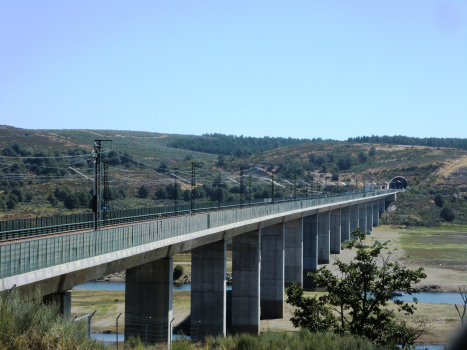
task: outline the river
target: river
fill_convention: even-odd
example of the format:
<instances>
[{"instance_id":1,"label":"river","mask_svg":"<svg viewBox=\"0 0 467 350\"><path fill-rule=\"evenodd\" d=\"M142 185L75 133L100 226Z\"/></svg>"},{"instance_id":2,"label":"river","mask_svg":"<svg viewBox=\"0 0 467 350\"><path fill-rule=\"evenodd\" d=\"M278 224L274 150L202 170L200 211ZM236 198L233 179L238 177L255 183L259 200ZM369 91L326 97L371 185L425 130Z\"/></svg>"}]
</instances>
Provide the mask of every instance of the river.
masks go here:
<instances>
[{"instance_id":1,"label":"river","mask_svg":"<svg viewBox=\"0 0 467 350\"><path fill-rule=\"evenodd\" d=\"M410 296L411 295L405 295L400 297L396 297L396 299L404 301L412 301L413 297L416 296L419 302L424 303L438 303L455 304L459 304L463 305L462 299L459 293L442 293L426 292L422 292L417 295ZM117 290L121 291L125 290L125 282L87 282L87 283L74 287L74 289L108 290ZM191 291L191 284L179 284L173 283L173 291ZM232 286L227 284L227 290L231 290Z\"/></svg>"}]
</instances>

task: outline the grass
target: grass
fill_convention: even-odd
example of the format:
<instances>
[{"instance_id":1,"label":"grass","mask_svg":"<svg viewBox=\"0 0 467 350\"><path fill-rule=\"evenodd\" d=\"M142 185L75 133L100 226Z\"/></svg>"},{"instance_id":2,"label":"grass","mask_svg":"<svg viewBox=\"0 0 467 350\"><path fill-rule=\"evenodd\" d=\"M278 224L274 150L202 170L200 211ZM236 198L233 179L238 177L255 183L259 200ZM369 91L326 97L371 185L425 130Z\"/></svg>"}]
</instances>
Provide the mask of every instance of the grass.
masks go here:
<instances>
[{"instance_id":1,"label":"grass","mask_svg":"<svg viewBox=\"0 0 467 350\"><path fill-rule=\"evenodd\" d=\"M420 264L424 266L438 266L463 271L467 271L466 261L467 251L467 230L466 226L451 225L439 228L428 228L405 230L401 230L402 235L400 239L400 243L406 254L404 261Z\"/></svg>"},{"instance_id":2,"label":"grass","mask_svg":"<svg viewBox=\"0 0 467 350\"><path fill-rule=\"evenodd\" d=\"M40 297L27 301L21 300L18 292L14 291L9 294L6 291L0 294L0 350L58 349L67 350L81 349L85 350L98 349L105 349L104 344L87 338L87 322L72 322L69 320L64 320L60 314L58 304L44 305Z\"/></svg>"}]
</instances>

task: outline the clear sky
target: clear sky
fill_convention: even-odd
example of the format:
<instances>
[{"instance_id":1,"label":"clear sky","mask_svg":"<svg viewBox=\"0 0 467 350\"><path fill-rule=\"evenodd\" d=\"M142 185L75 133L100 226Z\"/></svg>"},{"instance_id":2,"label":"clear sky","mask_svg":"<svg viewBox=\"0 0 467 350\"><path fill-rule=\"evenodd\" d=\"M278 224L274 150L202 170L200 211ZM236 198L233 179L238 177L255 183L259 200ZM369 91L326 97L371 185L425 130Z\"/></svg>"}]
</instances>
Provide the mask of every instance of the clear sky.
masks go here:
<instances>
[{"instance_id":1,"label":"clear sky","mask_svg":"<svg viewBox=\"0 0 467 350\"><path fill-rule=\"evenodd\" d=\"M467 1L417 0L399 0L339 1L335 0L279 1L206 0L124 1L42 1L0 0L0 123L25 128L66 128L135 130L186 134L219 133L251 136L316 137L345 139L349 136L395 134L423 137L467 137Z\"/></svg>"}]
</instances>

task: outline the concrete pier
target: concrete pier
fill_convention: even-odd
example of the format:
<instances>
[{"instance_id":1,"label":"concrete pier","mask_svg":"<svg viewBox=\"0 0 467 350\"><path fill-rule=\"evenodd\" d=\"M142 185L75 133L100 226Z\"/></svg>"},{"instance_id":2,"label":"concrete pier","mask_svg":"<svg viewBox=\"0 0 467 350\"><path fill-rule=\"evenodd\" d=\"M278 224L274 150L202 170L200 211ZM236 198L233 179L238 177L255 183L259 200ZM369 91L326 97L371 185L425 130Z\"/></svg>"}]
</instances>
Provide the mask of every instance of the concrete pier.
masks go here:
<instances>
[{"instance_id":1,"label":"concrete pier","mask_svg":"<svg viewBox=\"0 0 467 350\"><path fill-rule=\"evenodd\" d=\"M379 202L380 201L376 200L372 202L373 204L373 226L379 226Z\"/></svg>"},{"instance_id":2,"label":"concrete pier","mask_svg":"<svg viewBox=\"0 0 467 350\"><path fill-rule=\"evenodd\" d=\"M45 295L43 298L43 302L44 304L48 304L57 303L59 306L59 310L64 319L68 320L71 316L71 292L67 291L56 293Z\"/></svg>"},{"instance_id":3,"label":"concrete pier","mask_svg":"<svg viewBox=\"0 0 467 350\"><path fill-rule=\"evenodd\" d=\"M318 268L318 214L314 214L303 218L303 286L307 288L314 286L313 281L307 277L308 272L316 272Z\"/></svg>"},{"instance_id":4,"label":"concrete pier","mask_svg":"<svg viewBox=\"0 0 467 350\"><path fill-rule=\"evenodd\" d=\"M232 238L232 305L232 333L248 333L258 335L260 331L260 263L261 265L260 235L260 231L252 231L236 236Z\"/></svg>"},{"instance_id":5,"label":"concrete pier","mask_svg":"<svg viewBox=\"0 0 467 350\"><path fill-rule=\"evenodd\" d=\"M372 201L370 201L366 203L367 207L367 230L370 235L373 228L373 206Z\"/></svg>"},{"instance_id":6,"label":"concrete pier","mask_svg":"<svg viewBox=\"0 0 467 350\"><path fill-rule=\"evenodd\" d=\"M283 318L284 300L284 224L278 224L265 227L260 230L261 238L261 258L260 291L261 319L268 319Z\"/></svg>"},{"instance_id":7,"label":"concrete pier","mask_svg":"<svg viewBox=\"0 0 467 350\"><path fill-rule=\"evenodd\" d=\"M379 199L379 214L382 215L380 214L384 213L385 209L385 199Z\"/></svg>"},{"instance_id":8,"label":"concrete pier","mask_svg":"<svg viewBox=\"0 0 467 350\"><path fill-rule=\"evenodd\" d=\"M210 335L216 336L219 335L226 336L226 242L222 240L199 247L192 250L192 265L191 274L192 278L191 293L191 338L195 340L203 340L205 336Z\"/></svg>"},{"instance_id":9,"label":"concrete pier","mask_svg":"<svg viewBox=\"0 0 467 350\"><path fill-rule=\"evenodd\" d=\"M285 287L291 286L294 280L301 288L303 285L303 222L301 218L299 219L291 220L284 223L285 256L284 271L284 281Z\"/></svg>"},{"instance_id":10,"label":"concrete pier","mask_svg":"<svg viewBox=\"0 0 467 350\"><path fill-rule=\"evenodd\" d=\"M350 234L351 230L350 229L351 221L350 210L350 206L345 207L341 208L341 242L343 242L347 240L350 240Z\"/></svg>"},{"instance_id":11,"label":"concrete pier","mask_svg":"<svg viewBox=\"0 0 467 350\"><path fill-rule=\"evenodd\" d=\"M357 228L359 228L359 205L357 204L355 205L351 205L350 208L350 232L351 232ZM351 238L355 238L355 237L351 235Z\"/></svg>"},{"instance_id":12,"label":"concrete pier","mask_svg":"<svg viewBox=\"0 0 467 350\"><path fill-rule=\"evenodd\" d=\"M166 343L170 344L172 336L170 327L170 323L173 317L172 303L173 291L173 262L172 258L163 258L131 268L126 270L125 299L125 339L129 339L130 336L139 337L143 343L151 344L160 343Z\"/></svg>"},{"instance_id":13,"label":"concrete pier","mask_svg":"<svg viewBox=\"0 0 467 350\"><path fill-rule=\"evenodd\" d=\"M359 227L361 231L366 233L367 231L367 204L365 203L360 203L358 204L359 218Z\"/></svg>"},{"instance_id":14,"label":"concrete pier","mask_svg":"<svg viewBox=\"0 0 467 350\"><path fill-rule=\"evenodd\" d=\"M318 264L329 264L330 260L330 211L326 211L318 214Z\"/></svg>"},{"instance_id":15,"label":"concrete pier","mask_svg":"<svg viewBox=\"0 0 467 350\"><path fill-rule=\"evenodd\" d=\"M330 254L340 254L341 248L341 208L330 211Z\"/></svg>"}]
</instances>

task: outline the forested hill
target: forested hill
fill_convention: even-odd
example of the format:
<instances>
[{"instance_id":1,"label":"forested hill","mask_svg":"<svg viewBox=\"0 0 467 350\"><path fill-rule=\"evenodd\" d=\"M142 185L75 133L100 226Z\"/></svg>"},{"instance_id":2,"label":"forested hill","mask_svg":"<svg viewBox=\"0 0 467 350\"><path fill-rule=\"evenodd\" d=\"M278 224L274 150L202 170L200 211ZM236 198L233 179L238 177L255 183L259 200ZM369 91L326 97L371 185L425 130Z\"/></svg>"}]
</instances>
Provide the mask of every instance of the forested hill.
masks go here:
<instances>
[{"instance_id":1,"label":"forested hill","mask_svg":"<svg viewBox=\"0 0 467 350\"><path fill-rule=\"evenodd\" d=\"M195 137L175 140L167 144L168 147L178 148L183 149L214 154L234 155L237 157L247 157L254 153L273 149L284 146L294 145L314 142L333 141L331 140L324 140L320 138L306 139L302 139L275 137L265 137L261 138L227 135L215 133L216 134L204 134L200 137Z\"/></svg>"},{"instance_id":2,"label":"forested hill","mask_svg":"<svg viewBox=\"0 0 467 350\"><path fill-rule=\"evenodd\" d=\"M433 137L429 138L422 138L403 136L402 135L396 136L377 136L374 135L370 136L361 136L353 138L352 137L348 138L347 142L366 143L395 144L402 145L416 145L420 146L441 147L457 148L467 150L467 139L457 138L437 138Z\"/></svg>"}]
</instances>

